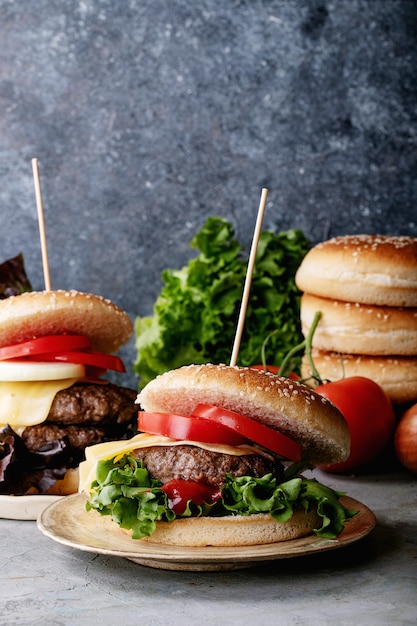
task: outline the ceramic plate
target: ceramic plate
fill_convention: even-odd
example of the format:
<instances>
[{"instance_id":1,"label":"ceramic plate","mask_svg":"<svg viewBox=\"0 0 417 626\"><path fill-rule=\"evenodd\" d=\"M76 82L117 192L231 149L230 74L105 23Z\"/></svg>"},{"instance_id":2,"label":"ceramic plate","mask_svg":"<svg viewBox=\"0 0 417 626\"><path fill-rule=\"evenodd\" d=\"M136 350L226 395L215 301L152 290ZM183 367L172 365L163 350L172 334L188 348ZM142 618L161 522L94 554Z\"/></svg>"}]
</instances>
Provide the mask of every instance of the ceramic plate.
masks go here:
<instances>
[{"instance_id":1,"label":"ceramic plate","mask_svg":"<svg viewBox=\"0 0 417 626\"><path fill-rule=\"evenodd\" d=\"M119 530L118 526L107 516L102 516L94 511L87 512L85 508L86 498L84 494L75 494L52 504L43 511L38 519L38 527L44 535L64 545L84 551L123 557L140 564L162 569L189 571L212 571L244 568L257 565L266 561L288 558L341 548L366 536L374 527L376 523L375 516L366 506L351 498L345 497L342 500L346 506L360 511L347 524L345 529L336 540L320 539L315 534L304 538L259 546L187 548L148 543L133 539Z\"/></svg>"},{"instance_id":2,"label":"ceramic plate","mask_svg":"<svg viewBox=\"0 0 417 626\"><path fill-rule=\"evenodd\" d=\"M52 503L62 498L62 496L44 495L14 496L0 495L0 518L19 520L36 520L41 512Z\"/></svg>"}]
</instances>

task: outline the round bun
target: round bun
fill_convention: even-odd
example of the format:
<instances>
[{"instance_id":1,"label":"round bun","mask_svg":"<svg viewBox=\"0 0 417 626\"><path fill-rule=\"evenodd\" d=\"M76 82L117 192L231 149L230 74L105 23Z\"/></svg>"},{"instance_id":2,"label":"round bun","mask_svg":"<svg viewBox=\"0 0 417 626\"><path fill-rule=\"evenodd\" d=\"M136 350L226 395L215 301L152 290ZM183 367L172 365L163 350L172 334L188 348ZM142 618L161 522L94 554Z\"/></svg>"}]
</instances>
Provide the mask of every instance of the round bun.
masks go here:
<instances>
[{"instance_id":1,"label":"round bun","mask_svg":"<svg viewBox=\"0 0 417 626\"><path fill-rule=\"evenodd\" d=\"M417 354L417 308L388 307L365 305L338 300L333 300L304 293L301 298L300 313L303 335L307 336L313 322L314 316L317 311L321 311L321 317L314 333L312 341L312 346L323 350L356 354L377 355L394 355L411 356Z\"/></svg>"},{"instance_id":2,"label":"round bun","mask_svg":"<svg viewBox=\"0 0 417 626\"><path fill-rule=\"evenodd\" d=\"M285 522L277 522L268 514L257 514L246 516L236 516L185 518L176 519L172 522L156 522L156 529L151 536L143 538L142 541L153 543L181 546L201 547L210 546L237 546L266 544L295 539L309 535L319 524L319 519L315 510L306 513L302 510L296 510L291 519Z\"/></svg>"},{"instance_id":3,"label":"round bun","mask_svg":"<svg viewBox=\"0 0 417 626\"><path fill-rule=\"evenodd\" d=\"M405 403L417 400L417 357L410 357L368 356L336 353L314 349L312 355L314 363L322 379L333 380L338 380L344 377L357 376L363 376L369 378L379 384L394 403ZM303 357L302 374L303 379L311 379L312 374L307 358Z\"/></svg>"},{"instance_id":4,"label":"round bun","mask_svg":"<svg viewBox=\"0 0 417 626\"><path fill-rule=\"evenodd\" d=\"M295 279L299 289L321 297L339 300L384 306L417 307L417 238L402 236L364 235L351 235L336 237L318 244L307 253L297 271Z\"/></svg>"},{"instance_id":5,"label":"round bun","mask_svg":"<svg viewBox=\"0 0 417 626\"><path fill-rule=\"evenodd\" d=\"M107 353L113 353L129 340L133 331L133 325L128 315L121 309L110 301L100 296L74 291L53 291L29 292L8 298L0 301L0 347L23 341L35 337L53 334L86 334L90 339L93 349Z\"/></svg>"},{"instance_id":6,"label":"round bun","mask_svg":"<svg viewBox=\"0 0 417 626\"><path fill-rule=\"evenodd\" d=\"M301 383L266 372L248 368L207 364L185 366L162 374L147 384L138 397L138 402L145 411L178 413L182 415L190 415L198 403L212 404L235 411L260 422L285 434L302 446L303 453L312 463L323 465L341 461L348 457L350 446L350 435L348 426L342 415L330 402Z\"/></svg>"}]
</instances>

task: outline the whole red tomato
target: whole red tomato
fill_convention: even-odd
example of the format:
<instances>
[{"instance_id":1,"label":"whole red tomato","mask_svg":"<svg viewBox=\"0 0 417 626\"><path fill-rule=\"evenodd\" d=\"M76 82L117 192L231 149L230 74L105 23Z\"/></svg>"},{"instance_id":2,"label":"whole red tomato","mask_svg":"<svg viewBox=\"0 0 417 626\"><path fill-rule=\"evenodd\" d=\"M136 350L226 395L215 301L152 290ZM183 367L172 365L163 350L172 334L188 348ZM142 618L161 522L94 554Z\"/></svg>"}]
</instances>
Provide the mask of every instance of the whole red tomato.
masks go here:
<instances>
[{"instance_id":1,"label":"whole red tomato","mask_svg":"<svg viewBox=\"0 0 417 626\"><path fill-rule=\"evenodd\" d=\"M397 426L394 437L394 447L397 457L402 465L413 472L417 473L417 403L415 403L404 412Z\"/></svg>"},{"instance_id":2,"label":"whole red tomato","mask_svg":"<svg viewBox=\"0 0 417 626\"><path fill-rule=\"evenodd\" d=\"M395 416L392 403L380 386L369 378L355 376L328 383L322 384L315 389L318 393L327 398L340 410L349 425L351 437L351 448L349 457L346 461L321 468L327 471L338 473L354 470L376 459L385 448L393 436L395 425Z\"/></svg>"}]
</instances>

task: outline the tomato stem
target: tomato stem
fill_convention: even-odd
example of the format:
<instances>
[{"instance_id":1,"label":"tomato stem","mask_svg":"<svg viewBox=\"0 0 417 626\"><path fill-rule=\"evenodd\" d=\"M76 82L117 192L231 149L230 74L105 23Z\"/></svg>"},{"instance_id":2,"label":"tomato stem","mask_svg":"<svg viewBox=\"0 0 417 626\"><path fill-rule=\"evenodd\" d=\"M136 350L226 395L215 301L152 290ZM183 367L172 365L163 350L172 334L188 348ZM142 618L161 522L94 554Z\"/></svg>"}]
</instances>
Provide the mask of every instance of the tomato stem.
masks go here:
<instances>
[{"instance_id":1,"label":"tomato stem","mask_svg":"<svg viewBox=\"0 0 417 626\"><path fill-rule=\"evenodd\" d=\"M287 378L291 370L291 359L299 352L304 349L306 344L305 338L304 340L292 348L287 354L281 363L279 370L279 375Z\"/></svg>"},{"instance_id":2,"label":"tomato stem","mask_svg":"<svg viewBox=\"0 0 417 626\"><path fill-rule=\"evenodd\" d=\"M279 332L279 329L275 329L277 330L272 331L265 339L262 344L261 351L261 361L265 371L267 371L266 350L266 346L269 341L273 336Z\"/></svg>"},{"instance_id":3,"label":"tomato stem","mask_svg":"<svg viewBox=\"0 0 417 626\"><path fill-rule=\"evenodd\" d=\"M312 356L312 341L314 333L321 317L321 311L316 311L308 335L298 344L291 349L286 355L281 363L277 374L284 377L288 377L292 369L292 360L294 356L302 350L304 350L304 352L307 357L312 373L312 377L319 385L323 382L318 371L315 366ZM268 370L266 359L266 346L271 337L281 331L278 329L269 334L263 342L261 350L261 360L264 370Z\"/></svg>"},{"instance_id":4,"label":"tomato stem","mask_svg":"<svg viewBox=\"0 0 417 626\"><path fill-rule=\"evenodd\" d=\"M314 364L311 354L313 336L321 316L321 311L316 311L313 321L308 334L302 342L292 348L287 354L281 364L279 371L279 376L288 376L291 368L291 360L295 354L302 350L304 350L309 362L312 372L313 378L321 382L320 376Z\"/></svg>"},{"instance_id":5,"label":"tomato stem","mask_svg":"<svg viewBox=\"0 0 417 626\"><path fill-rule=\"evenodd\" d=\"M308 334L305 340L305 353L309 362L311 369L312 373L312 377L320 384L323 382L315 366L312 356L312 341L314 333L321 317L321 311L316 311L313 321Z\"/></svg>"}]
</instances>

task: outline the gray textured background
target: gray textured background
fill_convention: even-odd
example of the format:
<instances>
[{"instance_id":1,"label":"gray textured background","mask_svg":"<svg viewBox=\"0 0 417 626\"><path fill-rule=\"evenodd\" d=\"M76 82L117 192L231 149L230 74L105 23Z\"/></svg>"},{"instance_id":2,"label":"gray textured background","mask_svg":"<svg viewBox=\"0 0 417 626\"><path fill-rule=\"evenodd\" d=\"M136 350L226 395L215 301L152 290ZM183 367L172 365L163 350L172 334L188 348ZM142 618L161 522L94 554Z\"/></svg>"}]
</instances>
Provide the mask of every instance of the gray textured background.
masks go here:
<instances>
[{"instance_id":1,"label":"gray textured background","mask_svg":"<svg viewBox=\"0 0 417 626\"><path fill-rule=\"evenodd\" d=\"M190 257L189 241L209 215L221 215L233 221L238 238L249 247L262 186L270 188L264 228L301 228L312 242L338 234L368 232L417 235L416 182L417 3L413 0L198 0L118 0L0 0L0 256L2 260L23 251L28 275L35 289L44 288L31 163L33 156L39 158L46 223L52 287L91 291L109 297L134 316L150 313L159 290L161 269L182 266ZM133 361L134 348L130 344L123 354Z\"/></svg>"}]
</instances>

